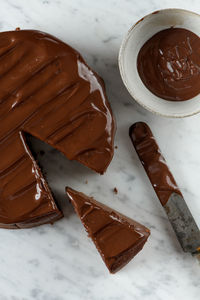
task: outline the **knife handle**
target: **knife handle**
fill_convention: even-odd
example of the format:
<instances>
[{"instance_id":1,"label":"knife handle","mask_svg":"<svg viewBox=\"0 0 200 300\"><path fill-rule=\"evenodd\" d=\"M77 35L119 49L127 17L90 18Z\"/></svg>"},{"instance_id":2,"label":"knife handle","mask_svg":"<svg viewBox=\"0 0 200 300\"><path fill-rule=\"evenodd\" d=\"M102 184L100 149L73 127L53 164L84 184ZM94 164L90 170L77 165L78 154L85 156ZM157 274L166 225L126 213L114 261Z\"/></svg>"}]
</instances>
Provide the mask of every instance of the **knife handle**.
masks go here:
<instances>
[{"instance_id":1,"label":"knife handle","mask_svg":"<svg viewBox=\"0 0 200 300\"><path fill-rule=\"evenodd\" d=\"M146 123L141 122L137 122L131 126L129 130L129 134L136 151L143 166L157 195L162 205L165 206L170 197L172 193L176 193L182 195L178 187L172 174L169 169L163 156L150 129Z\"/></svg>"}]
</instances>

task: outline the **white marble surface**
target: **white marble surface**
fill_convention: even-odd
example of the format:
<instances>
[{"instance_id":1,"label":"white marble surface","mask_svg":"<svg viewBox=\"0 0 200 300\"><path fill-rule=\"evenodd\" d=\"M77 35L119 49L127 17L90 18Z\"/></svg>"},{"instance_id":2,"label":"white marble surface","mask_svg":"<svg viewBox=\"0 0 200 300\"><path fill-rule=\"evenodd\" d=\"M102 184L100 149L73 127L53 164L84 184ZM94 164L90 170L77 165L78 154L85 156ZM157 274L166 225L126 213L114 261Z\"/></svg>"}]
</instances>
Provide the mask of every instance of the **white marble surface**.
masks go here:
<instances>
[{"instance_id":1,"label":"white marble surface","mask_svg":"<svg viewBox=\"0 0 200 300\"><path fill-rule=\"evenodd\" d=\"M200 115L189 118L176 120L167 119L153 115L136 104L131 98L123 85L118 71L117 56L122 38L130 26L145 14L161 8L176 7L191 9L200 13L200 0L162 0L130 1L54 0L0 0L0 30L11 30L19 26L23 29L32 28L48 32L62 39L78 49L89 63L105 80L109 97L118 125L115 143L118 147L113 160L106 174L101 177L77 163L70 162L54 150L33 140L34 148L38 150L45 149L45 155L39 155L38 159L45 167L49 183L53 190L56 198L64 209L65 217L54 225L47 225L28 230L0 230L0 300L130 300L173 300L177 299L192 300L199 300L200 284L200 266L194 258L182 252L168 221L153 191L133 149L128 136L128 128L134 122L141 120L149 123L172 170L190 208L200 227ZM64 189L66 184L95 197L100 201L143 223L151 229L151 237L141 253L116 275L110 275L93 245L88 239L80 222L65 198ZM119 191L117 195L112 192L115 186Z\"/></svg>"}]
</instances>

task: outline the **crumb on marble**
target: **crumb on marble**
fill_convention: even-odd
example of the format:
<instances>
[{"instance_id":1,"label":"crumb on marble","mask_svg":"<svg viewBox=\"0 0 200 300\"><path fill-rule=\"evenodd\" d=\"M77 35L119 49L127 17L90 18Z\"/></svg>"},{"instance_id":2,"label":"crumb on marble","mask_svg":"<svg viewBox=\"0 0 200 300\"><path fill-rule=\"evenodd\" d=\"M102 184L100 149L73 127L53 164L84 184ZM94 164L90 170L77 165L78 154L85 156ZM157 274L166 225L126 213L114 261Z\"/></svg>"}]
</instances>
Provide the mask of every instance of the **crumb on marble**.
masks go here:
<instances>
[{"instance_id":1,"label":"crumb on marble","mask_svg":"<svg viewBox=\"0 0 200 300\"><path fill-rule=\"evenodd\" d=\"M19 31L20 31L20 27L18 27L14 30Z\"/></svg>"},{"instance_id":2,"label":"crumb on marble","mask_svg":"<svg viewBox=\"0 0 200 300\"><path fill-rule=\"evenodd\" d=\"M88 180L85 180L85 184L88 184Z\"/></svg>"},{"instance_id":3,"label":"crumb on marble","mask_svg":"<svg viewBox=\"0 0 200 300\"><path fill-rule=\"evenodd\" d=\"M116 194L118 194L118 191L116 187L113 189L113 192Z\"/></svg>"},{"instance_id":4,"label":"crumb on marble","mask_svg":"<svg viewBox=\"0 0 200 300\"><path fill-rule=\"evenodd\" d=\"M116 144L115 149L118 149L118 146Z\"/></svg>"}]
</instances>

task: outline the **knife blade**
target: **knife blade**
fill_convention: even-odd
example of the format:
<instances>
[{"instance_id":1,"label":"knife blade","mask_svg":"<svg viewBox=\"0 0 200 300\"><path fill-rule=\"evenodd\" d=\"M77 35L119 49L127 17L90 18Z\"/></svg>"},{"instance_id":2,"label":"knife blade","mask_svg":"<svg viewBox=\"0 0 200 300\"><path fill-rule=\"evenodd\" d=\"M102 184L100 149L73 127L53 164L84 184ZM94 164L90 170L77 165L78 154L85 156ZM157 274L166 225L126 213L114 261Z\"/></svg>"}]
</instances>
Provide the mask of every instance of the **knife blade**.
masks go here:
<instances>
[{"instance_id":1,"label":"knife blade","mask_svg":"<svg viewBox=\"0 0 200 300\"><path fill-rule=\"evenodd\" d=\"M181 246L184 252L188 252L194 255L200 255L200 231L185 201L181 192L176 183L175 179L170 171L154 137L148 125L142 122L137 122L130 127L129 131L129 135L140 160L161 203L164 208L170 222L173 228Z\"/></svg>"}]
</instances>

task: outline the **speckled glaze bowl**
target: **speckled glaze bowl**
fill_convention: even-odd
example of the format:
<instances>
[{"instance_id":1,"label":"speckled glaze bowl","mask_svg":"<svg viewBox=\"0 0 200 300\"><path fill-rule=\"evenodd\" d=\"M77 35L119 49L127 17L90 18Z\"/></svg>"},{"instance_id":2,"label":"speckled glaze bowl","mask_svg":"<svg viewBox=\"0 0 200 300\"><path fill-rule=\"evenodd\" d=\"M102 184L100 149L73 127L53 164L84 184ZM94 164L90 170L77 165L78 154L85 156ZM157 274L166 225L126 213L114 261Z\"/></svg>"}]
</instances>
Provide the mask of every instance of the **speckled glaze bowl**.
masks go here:
<instances>
[{"instance_id":1,"label":"speckled glaze bowl","mask_svg":"<svg viewBox=\"0 0 200 300\"><path fill-rule=\"evenodd\" d=\"M176 28L184 28L189 30L200 36L200 15L193 12L180 9L164 9L148 15L143 18L130 28L121 45L118 59L120 72L123 82L131 95L138 103L151 112L168 117L180 118L188 116L191 116L200 112L200 94L189 100L185 101L169 101L158 97L146 88L139 76L137 69L137 60L138 52L147 40L159 31L169 28L172 26Z\"/></svg>"}]
</instances>

